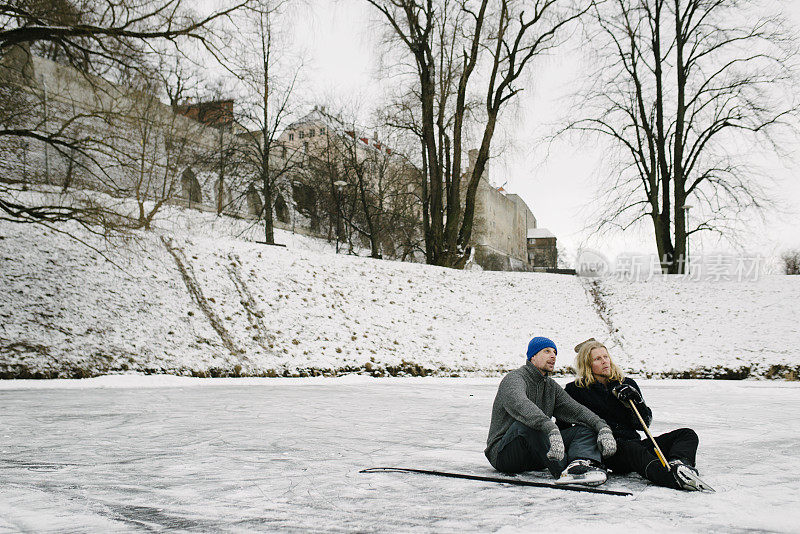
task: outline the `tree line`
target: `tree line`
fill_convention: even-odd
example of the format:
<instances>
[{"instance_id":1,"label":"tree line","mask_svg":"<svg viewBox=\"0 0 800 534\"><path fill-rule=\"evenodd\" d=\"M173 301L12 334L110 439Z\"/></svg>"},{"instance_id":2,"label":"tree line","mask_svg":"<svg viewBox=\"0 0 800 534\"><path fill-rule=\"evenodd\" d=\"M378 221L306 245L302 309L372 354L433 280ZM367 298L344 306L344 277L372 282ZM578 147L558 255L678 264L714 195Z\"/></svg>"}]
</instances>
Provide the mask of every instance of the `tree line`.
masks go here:
<instances>
[{"instance_id":1,"label":"tree line","mask_svg":"<svg viewBox=\"0 0 800 534\"><path fill-rule=\"evenodd\" d=\"M622 231L647 222L665 273L684 272L689 236L709 231L730 237L745 212L769 208L773 199L752 155L769 152L782 157L796 134L796 41L779 13L771 13L767 3L738 0L361 0L382 21L387 54L397 81L392 97L375 122L402 149L403 169L415 169L413 187L400 186L391 165L357 151L345 140L330 145L330 152L307 160L300 154L286 154L280 136L298 115L296 87L303 65L286 65L286 42L280 39L281 20L292 6L287 1L247 0L199 16L180 0L100 0L68 1L17 0L0 8L0 55L23 43L36 53L72 65L93 80L103 78L144 87L159 82L158 94L176 105L199 87L199 56L220 62L242 97L236 121L209 154L189 156L213 159L220 186L242 170L232 167L246 153L252 184L235 190L242 198L255 188L263 202L260 211L266 243L274 243L272 213L280 185L304 162L311 164L301 172L315 179L325 205L329 234L351 247L354 236L364 239L374 257L402 242L403 256L420 249L427 263L459 268L469 259L478 183L494 153L497 126L538 72L541 58L577 38L597 66L559 135L579 134L605 146L607 170L598 196L595 231ZM109 142L80 131L78 119L60 128L20 120L30 102L4 86L0 137L41 141L87 169L98 151L109 150ZM0 188L0 208L4 219L53 223L67 219L85 220L89 225L105 216L97 206L25 205L5 181ZM160 154L152 172L168 173L173 171L168 154ZM129 165L141 174L148 167L131 155ZM479 147L474 163L468 166L467 147ZM163 145L180 152L181 141L173 138ZM388 230L400 229L405 238L387 239ZM143 227L150 220L142 207L137 219ZM217 94L231 94L231 86L223 81ZM247 125L241 135L235 135L236 124Z\"/></svg>"}]
</instances>

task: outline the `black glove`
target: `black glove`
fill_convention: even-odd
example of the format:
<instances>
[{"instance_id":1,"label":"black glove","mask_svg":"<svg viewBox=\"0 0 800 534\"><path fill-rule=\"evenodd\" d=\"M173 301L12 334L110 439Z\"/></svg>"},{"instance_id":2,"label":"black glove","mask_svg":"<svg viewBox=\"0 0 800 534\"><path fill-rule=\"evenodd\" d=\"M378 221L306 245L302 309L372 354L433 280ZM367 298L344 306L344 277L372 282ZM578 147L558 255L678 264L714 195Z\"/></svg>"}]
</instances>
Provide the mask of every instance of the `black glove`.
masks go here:
<instances>
[{"instance_id":1,"label":"black glove","mask_svg":"<svg viewBox=\"0 0 800 534\"><path fill-rule=\"evenodd\" d=\"M636 404L644 403L642 397L638 390L629 384L619 384L612 389L612 392L623 404L628 405L628 401L632 401Z\"/></svg>"}]
</instances>

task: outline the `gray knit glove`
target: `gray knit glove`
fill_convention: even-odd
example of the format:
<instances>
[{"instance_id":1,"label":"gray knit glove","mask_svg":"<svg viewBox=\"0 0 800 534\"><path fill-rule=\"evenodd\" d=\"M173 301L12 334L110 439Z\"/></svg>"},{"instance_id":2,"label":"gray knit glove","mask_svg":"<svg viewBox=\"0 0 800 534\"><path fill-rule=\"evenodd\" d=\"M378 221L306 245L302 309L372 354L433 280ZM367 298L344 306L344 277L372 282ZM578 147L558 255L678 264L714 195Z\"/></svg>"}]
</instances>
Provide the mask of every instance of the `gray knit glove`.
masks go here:
<instances>
[{"instance_id":1,"label":"gray knit glove","mask_svg":"<svg viewBox=\"0 0 800 534\"><path fill-rule=\"evenodd\" d=\"M565 446L560 431L557 429L552 429L548 435L550 444L550 448L546 456L550 460L559 462L563 460L565 453Z\"/></svg>"},{"instance_id":2,"label":"gray knit glove","mask_svg":"<svg viewBox=\"0 0 800 534\"><path fill-rule=\"evenodd\" d=\"M616 442L612 432L609 427L603 427L598 433L597 444L603 457L608 457L616 453L617 447Z\"/></svg>"}]
</instances>

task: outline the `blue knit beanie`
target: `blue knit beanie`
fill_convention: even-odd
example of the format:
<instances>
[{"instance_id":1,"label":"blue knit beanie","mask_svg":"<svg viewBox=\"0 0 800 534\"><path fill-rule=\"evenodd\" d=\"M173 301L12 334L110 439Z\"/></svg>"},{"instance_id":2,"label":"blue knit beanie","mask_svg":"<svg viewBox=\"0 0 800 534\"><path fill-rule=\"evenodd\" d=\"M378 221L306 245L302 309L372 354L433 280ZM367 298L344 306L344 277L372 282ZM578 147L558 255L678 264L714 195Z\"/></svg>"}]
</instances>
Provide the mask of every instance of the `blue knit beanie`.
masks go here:
<instances>
[{"instance_id":1,"label":"blue knit beanie","mask_svg":"<svg viewBox=\"0 0 800 534\"><path fill-rule=\"evenodd\" d=\"M553 341L546 337L535 337L528 343L527 355L527 359L529 362L531 358L541 350L545 348L549 347L553 348L557 355L557 347Z\"/></svg>"}]
</instances>

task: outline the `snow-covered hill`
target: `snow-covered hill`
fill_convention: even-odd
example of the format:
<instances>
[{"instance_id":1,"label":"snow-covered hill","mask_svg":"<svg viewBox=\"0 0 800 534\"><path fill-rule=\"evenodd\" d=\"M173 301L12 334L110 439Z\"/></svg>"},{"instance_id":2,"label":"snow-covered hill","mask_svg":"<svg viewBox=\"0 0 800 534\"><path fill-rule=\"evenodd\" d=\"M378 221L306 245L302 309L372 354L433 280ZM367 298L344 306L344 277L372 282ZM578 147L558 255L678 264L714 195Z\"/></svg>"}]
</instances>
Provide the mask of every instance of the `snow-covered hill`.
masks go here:
<instances>
[{"instance_id":1,"label":"snow-covered hill","mask_svg":"<svg viewBox=\"0 0 800 534\"><path fill-rule=\"evenodd\" d=\"M573 364L573 345L590 336L605 339L624 368L640 374L702 376L726 375L781 376L800 367L795 347L800 339L800 277L768 276L755 282L721 283L665 279L634 283L604 280L598 286L608 310L604 322L596 310L587 280L565 275L458 271L422 265L333 254L329 243L280 231L276 238L288 247L273 247L231 237L236 222L171 207L171 221L179 221L170 231L144 232L125 243L115 242L107 255L116 266L88 247L46 228L0 222L0 375L7 377L44 376L86 376L125 372L164 373L204 376L236 375L287 376L360 372L375 374L490 374L523 364L527 340L536 334L552 337L559 346L559 369ZM75 227L69 229L92 245L103 249L107 244Z\"/></svg>"},{"instance_id":2,"label":"snow-covered hill","mask_svg":"<svg viewBox=\"0 0 800 534\"><path fill-rule=\"evenodd\" d=\"M762 275L757 281L688 281L676 276L657 277L645 282L631 283L612 278L601 280L602 297L610 310L610 319L619 336L628 367L652 376L744 378L751 375L800 379L800 306L800 276Z\"/></svg>"}]
</instances>

